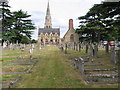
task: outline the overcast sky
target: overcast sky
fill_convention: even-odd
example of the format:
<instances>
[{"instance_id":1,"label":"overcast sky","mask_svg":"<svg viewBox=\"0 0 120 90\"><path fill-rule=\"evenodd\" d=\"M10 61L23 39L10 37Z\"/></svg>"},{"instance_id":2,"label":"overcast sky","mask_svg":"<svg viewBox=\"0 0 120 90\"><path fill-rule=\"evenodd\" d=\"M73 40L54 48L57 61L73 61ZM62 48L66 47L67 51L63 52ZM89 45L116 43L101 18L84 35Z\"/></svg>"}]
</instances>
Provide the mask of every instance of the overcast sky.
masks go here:
<instances>
[{"instance_id":1,"label":"overcast sky","mask_svg":"<svg viewBox=\"0 0 120 90\"><path fill-rule=\"evenodd\" d=\"M73 19L74 21L74 28L77 28L79 24L79 21L76 19L80 16L81 16L85 15L94 4L100 4L102 0L49 0L50 5L50 9L52 20L52 25L53 29L54 27L56 28L60 27L61 36L59 37L63 37L66 32L68 29L68 23L69 19ZM34 32L32 36L32 38L36 39L37 41L38 37L38 28L43 28L44 26L44 24L46 12L48 0L9 0L9 5L11 6L11 10L14 11L16 11L22 9L23 11L27 11L28 13L28 14L32 15L31 18L37 29Z\"/></svg>"}]
</instances>

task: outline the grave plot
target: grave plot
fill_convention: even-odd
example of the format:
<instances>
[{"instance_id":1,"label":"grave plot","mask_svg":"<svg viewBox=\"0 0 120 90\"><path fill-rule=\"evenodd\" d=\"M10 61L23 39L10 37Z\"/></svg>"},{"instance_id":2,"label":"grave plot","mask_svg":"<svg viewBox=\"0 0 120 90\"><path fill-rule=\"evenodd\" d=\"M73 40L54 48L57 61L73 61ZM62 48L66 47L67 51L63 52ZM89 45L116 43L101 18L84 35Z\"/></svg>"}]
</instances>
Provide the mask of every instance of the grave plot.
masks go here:
<instances>
[{"instance_id":1,"label":"grave plot","mask_svg":"<svg viewBox=\"0 0 120 90\"><path fill-rule=\"evenodd\" d=\"M15 60L11 60L10 62L2 64L4 65L2 66L15 65L31 65L35 63L37 59L36 58L32 58L32 57L31 55L28 59L28 57L26 58L18 56Z\"/></svg>"},{"instance_id":2,"label":"grave plot","mask_svg":"<svg viewBox=\"0 0 120 90\"><path fill-rule=\"evenodd\" d=\"M12 72L10 73L15 72L25 72L29 67L30 69L30 65L7 65L9 66L4 66L2 69L2 73L9 73Z\"/></svg>"},{"instance_id":3,"label":"grave plot","mask_svg":"<svg viewBox=\"0 0 120 90\"><path fill-rule=\"evenodd\" d=\"M21 74L29 73L36 63L37 63L38 59L36 58L32 58L31 56L28 58L22 58L24 57L20 58L20 57L15 60L13 60L10 62L3 64L2 70L3 78L2 82L3 84L3 88L6 88L11 87L17 83L21 78L22 77Z\"/></svg>"},{"instance_id":4,"label":"grave plot","mask_svg":"<svg viewBox=\"0 0 120 90\"><path fill-rule=\"evenodd\" d=\"M73 62L73 66L77 69L78 69L85 81L90 84L117 84L118 82L118 71L117 67L110 68L112 67L110 66L105 66L105 64L101 63L91 62L91 59L90 61L88 60L84 60L83 58L79 57L80 58L75 58Z\"/></svg>"},{"instance_id":5,"label":"grave plot","mask_svg":"<svg viewBox=\"0 0 120 90\"><path fill-rule=\"evenodd\" d=\"M2 77L2 81L1 84L2 82L2 87L5 88L12 88L12 86L16 84L20 79L21 81L22 76L19 74L9 75L11 74L7 74Z\"/></svg>"},{"instance_id":6,"label":"grave plot","mask_svg":"<svg viewBox=\"0 0 120 90\"><path fill-rule=\"evenodd\" d=\"M15 47L15 49L12 49L4 48L4 51L2 56L2 60L0 62L1 62L0 64L2 65L1 69L2 67L2 72L0 72L0 73L2 77L1 81L0 82L2 84L3 88L10 88L8 87L12 88L12 86L16 84L19 80L21 80L22 75L23 75L27 73L31 72L31 70L37 62L39 57L37 57L39 56L35 54L36 50L38 53L38 49L36 48L34 48L34 53L29 53L29 48L32 48L29 45L25 48L21 48L24 46L19 47Z\"/></svg>"}]
</instances>

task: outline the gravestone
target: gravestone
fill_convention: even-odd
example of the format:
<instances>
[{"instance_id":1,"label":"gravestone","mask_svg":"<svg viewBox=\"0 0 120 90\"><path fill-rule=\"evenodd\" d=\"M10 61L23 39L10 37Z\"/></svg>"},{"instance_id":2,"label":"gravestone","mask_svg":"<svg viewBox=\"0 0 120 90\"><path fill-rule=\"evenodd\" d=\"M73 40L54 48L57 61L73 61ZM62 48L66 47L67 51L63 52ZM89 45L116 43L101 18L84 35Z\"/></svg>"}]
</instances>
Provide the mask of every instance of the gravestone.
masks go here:
<instances>
[{"instance_id":1,"label":"gravestone","mask_svg":"<svg viewBox=\"0 0 120 90\"><path fill-rule=\"evenodd\" d=\"M7 43L5 42L3 42L3 48L6 48L7 47Z\"/></svg>"},{"instance_id":2,"label":"gravestone","mask_svg":"<svg viewBox=\"0 0 120 90\"><path fill-rule=\"evenodd\" d=\"M79 45L78 50L80 53L81 51L81 44L79 42L78 47Z\"/></svg>"},{"instance_id":3,"label":"gravestone","mask_svg":"<svg viewBox=\"0 0 120 90\"><path fill-rule=\"evenodd\" d=\"M88 44L86 44L86 53L88 53Z\"/></svg>"},{"instance_id":4,"label":"gravestone","mask_svg":"<svg viewBox=\"0 0 120 90\"><path fill-rule=\"evenodd\" d=\"M98 54L98 46L96 42L94 45L94 56L96 56L97 58Z\"/></svg>"},{"instance_id":5,"label":"gravestone","mask_svg":"<svg viewBox=\"0 0 120 90\"><path fill-rule=\"evenodd\" d=\"M115 46L111 46L111 55L110 59L112 64L116 64L116 55L115 50Z\"/></svg>"},{"instance_id":6,"label":"gravestone","mask_svg":"<svg viewBox=\"0 0 120 90\"><path fill-rule=\"evenodd\" d=\"M79 70L82 75L84 74L84 62L83 58L79 57Z\"/></svg>"},{"instance_id":7,"label":"gravestone","mask_svg":"<svg viewBox=\"0 0 120 90\"><path fill-rule=\"evenodd\" d=\"M11 42L9 46L10 49L13 48L13 44Z\"/></svg>"},{"instance_id":8,"label":"gravestone","mask_svg":"<svg viewBox=\"0 0 120 90\"><path fill-rule=\"evenodd\" d=\"M90 44L90 55L93 56L94 55L94 51L92 50L94 50L92 44Z\"/></svg>"},{"instance_id":9,"label":"gravestone","mask_svg":"<svg viewBox=\"0 0 120 90\"><path fill-rule=\"evenodd\" d=\"M65 44L65 49L64 53L67 54L67 44Z\"/></svg>"},{"instance_id":10,"label":"gravestone","mask_svg":"<svg viewBox=\"0 0 120 90\"><path fill-rule=\"evenodd\" d=\"M29 53L31 54L32 53L32 49L29 49Z\"/></svg>"}]
</instances>

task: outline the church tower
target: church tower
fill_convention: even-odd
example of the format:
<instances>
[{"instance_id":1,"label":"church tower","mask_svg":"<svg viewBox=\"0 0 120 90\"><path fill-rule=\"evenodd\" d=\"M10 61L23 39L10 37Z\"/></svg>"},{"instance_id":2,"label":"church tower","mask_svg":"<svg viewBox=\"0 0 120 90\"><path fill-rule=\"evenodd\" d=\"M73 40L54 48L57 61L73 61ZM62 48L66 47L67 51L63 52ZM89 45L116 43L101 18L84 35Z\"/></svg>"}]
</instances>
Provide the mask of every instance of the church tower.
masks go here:
<instances>
[{"instance_id":1,"label":"church tower","mask_svg":"<svg viewBox=\"0 0 120 90\"><path fill-rule=\"evenodd\" d=\"M44 28L52 28L51 16L50 12L49 1L48 2L46 14L45 21Z\"/></svg>"},{"instance_id":2,"label":"church tower","mask_svg":"<svg viewBox=\"0 0 120 90\"><path fill-rule=\"evenodd\" d=\"M38 33L38 43L46 44L47 46L47 44L54 45L58 45L60 42L60 28L53 28L52 25L51 16L50 12L49 1L48 2L47 9L45 19L44 28L39 28Z\"/></svg>"}]
</instances>

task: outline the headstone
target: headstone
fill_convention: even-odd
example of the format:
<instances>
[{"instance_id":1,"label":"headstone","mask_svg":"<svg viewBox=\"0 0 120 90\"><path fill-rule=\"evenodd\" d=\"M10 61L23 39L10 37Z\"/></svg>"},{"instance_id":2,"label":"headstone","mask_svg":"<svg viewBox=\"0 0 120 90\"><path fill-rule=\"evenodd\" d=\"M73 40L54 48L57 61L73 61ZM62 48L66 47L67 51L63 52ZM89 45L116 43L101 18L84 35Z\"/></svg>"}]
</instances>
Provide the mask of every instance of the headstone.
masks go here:
<instances>
[{"instance_id":1,"label":"headstone","mask_svg":"<svg viewBox=\"0 0 120 90\"><path fill-rule=\"evenodd\" d=\"M79 43L78 51L81 52L81 44Z\"/></svg>"},{"instance_id":2,"label":"headstone","mask_svg":"<svg viewBox=\"0 0 120 90\"><path fill-rule=\"evenodd\" d=\"M97 56L98 52L98 45L96 43L94 46L94 56L98 57Z\"/></svg>"},{"instance_id":3,"label":"headstone","mask_svg":"<svg viewBox=\"0 0 120 90\"><path fill-rule=\"evenodd\" d=\"M86 44L86 53L88 53L88 44Z\"/></svg>"},{"instance_id":4,"label":"headstone","mask_svg":"<svg viewBox=\"0 0 120 90\"><path fill-rule=\"evenodd\" d=\"M13 44L11 42L9 47L11 48L9 49L13 48Z\"/></svg>"},{"instance_id":5,"label":"headstone","mask_svg":"<svg viewBox=\"0 0 120 90\"><path fill-rule=\"evenodd\" d=\"M116 59L115 50L115 46L111 46L111 62L112 64L116 64Z\"/></svg>"},{"instance_id":6,"label":"headstone","mask_svg":"<svg viewBox=\"0 0 120 90\"><path fill-rule=\"evenodd\" d=\"M90 55L93 56L94 54L94 50L92 44L90 44Z\"/></svg>"},{"instance_id":7,"label":"headstone","mask_svg":"<svg viewBox=\"0 0 120 90\"><path fill-rule=\"evenodd\" d=\"M6 48L7 47L7 43L5 42L3 42L3 48Z\"/></svg>"},{"instance_id":8,"label":"headstone","mask_svg":"<svg viewBox=\"0 0 120 90\"><path fill-rule=\"evenodd\" d=\"M30 49L29 51L30 55L32 53L32 49Z\"/></svg>"},{"instance_id":9,"label":"headstone","mask_svg":"<svg viewBox=\"0 0 120 90\"><path fill-rule=\"evenodd\" d=\"M79 70L81 74L84 74L84 62L83 58L79 57Z\"/></svg>"},{"instance_id":10,"label":"headstone","mask_svg":"<svg viewBox=\"0 0 120 90\"><path fill-rule=\"evenodd\" d=\"M67 44L65 44L65 49L64 53L67 54Z\"/></svg>"}]
</instances>

